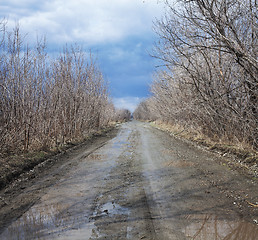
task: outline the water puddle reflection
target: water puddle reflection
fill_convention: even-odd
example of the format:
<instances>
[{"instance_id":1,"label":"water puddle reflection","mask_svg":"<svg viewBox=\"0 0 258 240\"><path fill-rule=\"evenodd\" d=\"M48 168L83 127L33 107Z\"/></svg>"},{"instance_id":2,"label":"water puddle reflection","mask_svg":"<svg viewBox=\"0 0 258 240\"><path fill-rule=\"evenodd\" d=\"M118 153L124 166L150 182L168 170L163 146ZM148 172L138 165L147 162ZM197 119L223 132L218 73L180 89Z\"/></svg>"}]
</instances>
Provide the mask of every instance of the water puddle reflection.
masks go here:
<instances>
[{"instance_id":1,"label":"water puddle reflection","mask_svg":"<svg viewBox=\"0 0 258 240\"><path fill-rule=\"evenodd\" d=\"M248 222L242 221L226 220L222 219L217 216L213 215L189 215L188 219L194 222L184 228L184 233L188 239L197 240L221 240L219 239L228 240L258 240L258 226L254 224Z\"/></svg>"},{"instance_id":2,"label":"water puddle reflection","mask_svg":"<svg viewBox=\"0 0 258 240\"><path fill-rule=\"evenodd\" d=\"M63 235L61 239L82 239L79 237L84 236L88 239L94 235L94 230L95 228L94 223L89 222L89 219L85 216L78 214L73 215L70 211L72 206L64 204L51 204L43 207L42 205L33 207L14 222L0 235L0 239L39 239L52 239L55 235L54 239L58 239L59 235Z\"/></svg>"},{"instance_id":3,"label":"water puddle reflection","mask_svg":"<svg viewBox=\"0 0 258 240\"><path fill-rule=\"evenodd\" d=\"M114 142L112 147L114 148L118 148L119 149L126 145L127 144L129 143L126 141L117 141L115 142Z\"/></svg>"},{"instance_id":4,"label":"water puddle reflection","mask_svg":"<svg viewBox=\"0 0 258 240\"><path fill-rule=\"evenodd\" d=\"M94 211L92 219L96 218L95 219L100 217L110 215L108 216L119 215L129 215L129 209L126 208L119 205L119 204L112 202L108 202L103 205L98 207L97 210Z\"/></svg>"}]
</instances>

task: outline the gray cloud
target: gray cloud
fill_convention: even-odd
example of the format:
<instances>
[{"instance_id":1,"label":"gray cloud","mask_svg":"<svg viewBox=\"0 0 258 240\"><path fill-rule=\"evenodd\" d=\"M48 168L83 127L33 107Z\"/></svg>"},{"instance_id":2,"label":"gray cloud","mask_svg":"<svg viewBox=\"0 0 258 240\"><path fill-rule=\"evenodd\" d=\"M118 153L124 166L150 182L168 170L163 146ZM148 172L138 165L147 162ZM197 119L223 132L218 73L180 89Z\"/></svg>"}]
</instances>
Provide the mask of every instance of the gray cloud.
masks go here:
<instances>
[{"instance_id":1,"label":"gray cloud","mask_svg":"<svg viewBox=\"0 0 258 240\"><path fill-rule=\"evenodd\" d=\"M19 21L22 33L28 33L27 41L34 43L36 36L46 36L48 45L49 54L54 55L60 51L65 43L81 43L85 50L91 49L97 58L106 77L110 83L110 90L114 98L115 105L120 108L126 108L133 111L142 97L147 95L148 84L151 79L151 74L155 60L152 60L146 51L151 49L154 36L152 29L152 23L156 16L158 18L162 15L163 5L157 0L54 0L0 0L0 19L4 17L8 18L8 28L11 29Z\"/></svg>"},{"instance_id":2,"label":"gray cloud","mask_svg":"<svg viewBox=\"0 0 258 240\"><path fill-rule=\"evenodd\" d=\"M61 43L68 42L85 42L90 45L119 41L124 39L129 36L138 36L150 33L152 24L153 16L159 16L162 10L161 4L157 4L157 0L149 0L144 2L141 0L99 0L95 1L89 0L48 0L44 1L22 0L4 0L0 2L0 17L7 17L10 24L14 24L18 20L25 32L30 32L36 31L38 34L47 35L49 42L57 42Z\"/></svg>"}]
</instances>

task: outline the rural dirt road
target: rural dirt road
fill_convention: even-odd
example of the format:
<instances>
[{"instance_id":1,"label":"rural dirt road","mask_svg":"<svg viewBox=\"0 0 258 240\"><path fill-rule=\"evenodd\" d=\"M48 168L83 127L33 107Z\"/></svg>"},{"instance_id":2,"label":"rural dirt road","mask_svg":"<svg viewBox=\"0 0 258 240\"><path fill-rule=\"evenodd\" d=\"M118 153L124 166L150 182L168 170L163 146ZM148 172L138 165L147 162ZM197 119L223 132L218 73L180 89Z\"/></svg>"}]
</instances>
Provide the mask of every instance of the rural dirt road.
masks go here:
<instances>
[{"instance_id":1,"label":"rural dirt road","mask_svg":"<svg viewBox=\"0 0 258 240\"><path fill-rule=\"evenodd\" d=\"M0 239L128 239L173 239L177 240L190 239L211 240L215 239L240 240L258 240L258 229L257 184L253 178L244 176L229 168L221 157L178 139L152 127L147 123L133 121L121 125L116 136L100 140L89 147L83 147L69 153L61 163L55 165L45 172L33 177L28 177L16 182L13 186L0 192L1 209L0 214Z\"/></svg>"}]
</instances>

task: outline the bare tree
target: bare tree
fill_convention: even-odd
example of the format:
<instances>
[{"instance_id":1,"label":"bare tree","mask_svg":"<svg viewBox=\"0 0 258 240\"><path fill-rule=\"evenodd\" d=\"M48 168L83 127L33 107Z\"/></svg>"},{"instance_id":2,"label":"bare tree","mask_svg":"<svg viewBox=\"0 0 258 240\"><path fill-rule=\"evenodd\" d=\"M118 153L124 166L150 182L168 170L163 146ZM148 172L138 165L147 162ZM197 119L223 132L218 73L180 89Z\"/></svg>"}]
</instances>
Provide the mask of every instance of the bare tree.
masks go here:
<instances>
[{"instance_id":1,"label":"bare tree","mask_svg":"<svg viewBox=\"0 0 258 240\"><path fill-rule=\"evenodd\" d=\"M163 19L157 21L155 28L160 40L156 45L154 56L162 60L166 66L166 70L157 74L151 88L153 95L152 99L153 103L148 105L155 105L157 116L164 121L172 123L188 124L201 128L204 133L212 138L226 137L230 140L246 141L256 148L257 144L257 49L257 6L255 0L242 1L234 0L196 0L190 1L181 0L177 1L165 1L167 12Z\"/></svg>"},{"instance_id":2,"label":"bare tree","mask_svg":"<svg viewBox=\"0 0 258 240\"><path fill-rule=\"evenodd\" d=\"M121 122L125 121L129 121L131 118L131 112L127 109L117 109L116 111L116 115L115 120L117 121L121 121Z\"/></svg>"},{"instance_id":3,"label":"bare tree","mask_svg":"<svg viewBox=\"0 0 258 240\"><path fill-rule=\"evenodd\" d=\"M0 127L0 154L19 151L46 150L74 141L82 140L89 133L96 131L109 124L114 119L115 111L109 97L108 86L91 54L86 54L81 47L75 45L70 47L66 46L57 59L50 59L46 52L46 42L45 38L39 39L33 48L26 44L25 39L20 33L19 25L16 26L13 31L7 31L6 24L3 20L0 24Z\"/></svg>"}]
</instances>

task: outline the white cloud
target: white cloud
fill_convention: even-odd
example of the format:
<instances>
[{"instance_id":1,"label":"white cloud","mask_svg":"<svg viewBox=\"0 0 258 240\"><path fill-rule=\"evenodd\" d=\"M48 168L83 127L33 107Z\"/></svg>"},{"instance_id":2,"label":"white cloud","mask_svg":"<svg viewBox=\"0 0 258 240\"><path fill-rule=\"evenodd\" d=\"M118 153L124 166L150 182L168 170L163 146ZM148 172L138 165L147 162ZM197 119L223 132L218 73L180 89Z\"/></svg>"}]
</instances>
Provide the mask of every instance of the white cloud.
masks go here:
<instances>
[{"instance_id":1,"label":"white cloud","mask_svg":"<svg viewBox=\"0 0 258 240\"><path fill-rule=\"evenodd\" d=\"M127 109L131 111L133 113L137 106L143 99L144 98L134 97L126 97L122 98L113 98L113 102L116 108L123 109Z\"/></svg>"},{"instance_id":2,"label":"white cloud","mask_svg":"<svg viewBox=\"0 0 258 240\"><path fill-rule=\"evenodd\" d=\"M24 31L30 33L36 30L38 34L47 35L48 39L51 43L55 41L59 43L70 42L70 41L85 42L89 44L107 43L122 40L129 36L138 36L151 33L152 23L155 17L159 17L162 11L161 3L158 4L157 0L98 0L94 1L90 0L47 0L43 1L31 0L2 0L0 3L0 12L0 18L6 16L11 23L19 21Z\"/></svg>"}]
</instances>

